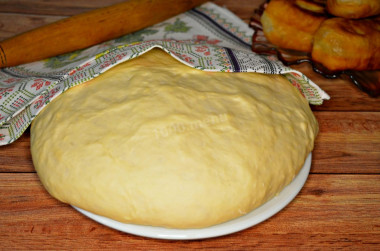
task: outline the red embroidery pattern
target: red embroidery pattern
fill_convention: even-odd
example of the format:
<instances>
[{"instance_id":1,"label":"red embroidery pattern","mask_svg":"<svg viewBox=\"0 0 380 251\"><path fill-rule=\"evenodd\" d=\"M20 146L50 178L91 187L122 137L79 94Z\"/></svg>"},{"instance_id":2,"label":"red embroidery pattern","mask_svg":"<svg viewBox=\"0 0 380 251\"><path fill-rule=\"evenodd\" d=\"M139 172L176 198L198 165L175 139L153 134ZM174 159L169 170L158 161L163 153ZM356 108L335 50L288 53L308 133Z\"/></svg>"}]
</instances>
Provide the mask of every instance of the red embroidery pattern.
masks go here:
<instances>
[{"instance_id":1,"label":"red embroidery pattern","mask_svg":"<svg viewBox=\"0 0 380 251\"><path fill-rule=\"evenodd\" d=\"M46 81L43 79L35 79L33 84L30 86L33 87L37 90L38 90L44 86L45 84L45 86L49 86L51 83L50 81Z\"/></svg>"}]
</instances>

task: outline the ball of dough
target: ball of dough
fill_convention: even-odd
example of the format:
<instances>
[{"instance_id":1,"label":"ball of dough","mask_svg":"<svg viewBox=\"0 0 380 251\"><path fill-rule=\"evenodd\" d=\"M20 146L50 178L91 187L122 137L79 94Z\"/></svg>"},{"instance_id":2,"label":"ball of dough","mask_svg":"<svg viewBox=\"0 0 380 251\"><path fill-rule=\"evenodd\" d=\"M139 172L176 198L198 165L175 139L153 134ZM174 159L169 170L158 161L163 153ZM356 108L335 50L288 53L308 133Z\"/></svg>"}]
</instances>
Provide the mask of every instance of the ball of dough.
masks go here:
<instances>
[{"instance_id":1,"label":"ball of dough","mask_svg":"<svg viewBox=\"0 0 380 251\"><path fill-rule=\"evenodd\" d=\"M34 164L42 183L52 196L61 201L100 215L122 222L173 228L201 228L224 222L246 214L280 192L297 174L312 149L318 126L306 100L282 75L271 76L252 73L213 73L197 70L181 64L160 50L155 50L117 66L91 81L70 89L49 104L34 120L31 130L31 150Z\"/></svg>"}]
</instances>

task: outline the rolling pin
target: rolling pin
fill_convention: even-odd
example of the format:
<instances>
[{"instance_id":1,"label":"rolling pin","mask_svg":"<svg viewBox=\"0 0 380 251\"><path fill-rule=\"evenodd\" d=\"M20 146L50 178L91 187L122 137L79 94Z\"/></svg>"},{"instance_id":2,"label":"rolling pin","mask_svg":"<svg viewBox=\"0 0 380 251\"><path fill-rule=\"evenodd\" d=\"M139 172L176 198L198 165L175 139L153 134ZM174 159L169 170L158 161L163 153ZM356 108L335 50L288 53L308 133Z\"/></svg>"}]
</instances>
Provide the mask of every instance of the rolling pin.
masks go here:
<instances>
[{"instance_id":1,"label":"rolling pin","mask_svg":"<svg viewBox=\"0 0 380 251\"><path fill-rule=\"evenodd\" d=\"M144 28L163 21L171 17L191 9L207 1L205 0L130 0L125 2L87 12L82 14L76 15L18 35L0 42L0 68L7 67L40 60L91 46Z\"/></svg>"}]
</instances>

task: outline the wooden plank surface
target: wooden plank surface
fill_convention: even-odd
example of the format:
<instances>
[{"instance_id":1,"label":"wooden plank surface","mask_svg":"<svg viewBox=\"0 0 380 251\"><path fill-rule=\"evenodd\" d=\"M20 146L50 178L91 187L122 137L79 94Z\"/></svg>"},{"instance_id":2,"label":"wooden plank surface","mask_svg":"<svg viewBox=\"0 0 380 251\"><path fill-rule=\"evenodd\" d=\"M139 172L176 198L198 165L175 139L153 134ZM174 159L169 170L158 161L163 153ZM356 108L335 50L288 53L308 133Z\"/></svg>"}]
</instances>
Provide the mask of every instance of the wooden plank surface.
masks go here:
<instances>
[{"instance_id":1,"label":"wooden plank surface","mask_svg":"<svg viewBox=\"0 0 380 251\"><path fill-rule=\"evenodd\" d=\"M46 15L56 15L69 16L78 14L98 8L108 6L114 4L120 3L126 0L109 0L105 1L103 0L66 0L62 1L54 0L56 1L34 0L0 0L1 6L0 12L9 13L29 14Z\"/></svg>"},{"instance_id":2,"label":"wooden plank surface","mask_svg":"<svg viewBox=\"0 0 380 251\"><path fill-rule=\"evenodd\" d=\"M20 14L4 13L0 13L0 41L13 36L44 25L53 22L57 21L65 17L61 16L37 15L26 15Z\"/></svg>"},{"instance_id":3,"label":"wooden plank surface","mask_svg":"<svg viewBox=\"0 0 380 251\"><path fill-rule=\"evenodd\" d=\"M330 95L332 99L319 106L311 106L320 126L320 130L313 153L311 173L301 193L285 209L265 222L243 231L230 235L211 239L191 241L175 241L157 240L126 234L103 226L85 217L68 206L53 199L42 186L34 170L29 150L30 144L29 130L15 143L0 148L0 250L63 249L91 249L173 250L196 249L225 250L279 249L306 250L346 249L363 250L380 250L380 99L370 97L356 88L351 82L342 79L328 80L313 72L306 63L293 68L303 72ZM0 40L60 19L72 15L123 1L119 0L102 1L76 0L0 0ZM253 11L263 0L216 0L215 3L226 7L247 22Z\"/></svg>"},{"instance_id":4,"label":"wooden plank surface","mask_svg":"<svg viewBox=\"0 0 380 251\"><path fill-rule=\"evenodd\" d=\"M325 247L332 248L343 247L368 249L377 247L380 242L380 211L377 207L380 202L380 177L371 175L329 175L311 174L305 186L297 198L278 214L266 221L252 228L227 236L204 240L190 241L178 241L156 240L126 234L104 227L80 214L69 206L56 201L49 196L40 184L36 174L0 174L0 216L0 231L1 247L6 248L12 248L16 242L19 249L38 249L42 248L53 249L69 247L73 250L84 248L123 248L148 250L169 250L206 248L215 249L238 249L242 250L250 248L306 248Z\"/></svg>"},{"instance_id":5,"label":"wooden plank surface","mask_svg":"<svg viewBox=\"0 0 380 251\"><path fill-rule=\"evenodd\" d=\"M107 6L123 2L124 0L109 0L105 1L99 0L80 0L76 1L70 0L61 1L55 0L56 1L33 0L0 0L1 7L0 12L9 13L29 14L46 15L54 15L69 16L78 14L98 8ZM255 1L215 0L214 3L227 8L231 11L238 14L241 19L248 21L252 14L252 13L260 1L254 0Z\"/></svg>"}]
</instances>

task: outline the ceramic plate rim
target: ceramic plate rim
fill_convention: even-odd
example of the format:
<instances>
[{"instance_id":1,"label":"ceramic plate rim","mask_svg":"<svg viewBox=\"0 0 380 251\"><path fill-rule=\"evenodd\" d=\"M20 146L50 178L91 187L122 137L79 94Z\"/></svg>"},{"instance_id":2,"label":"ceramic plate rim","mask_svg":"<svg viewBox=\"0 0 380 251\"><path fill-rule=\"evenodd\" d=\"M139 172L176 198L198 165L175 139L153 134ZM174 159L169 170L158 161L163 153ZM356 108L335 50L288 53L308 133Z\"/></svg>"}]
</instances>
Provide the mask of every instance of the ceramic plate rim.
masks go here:
<instances>
[{"instance_id":1,"label":"ceramic plate rim","mask_svg":"<svg viewBox=\"0 0 380 251\"><path fill-rule=\"evenodd\" d=\"M310 152L301 170L291 183L284 188L278 195L256 209L245 215L227 222L213 226L199 229L173 229L122 223L102 216L97 215L74 206L73 207L81 213L93 220L108 227L127 233L140 236L158 239L177 240L183 240L202 239L221 236L238 232L263 222L277 213L287 206L297 195L305 184L309 174L311 166L312 155Z\"/></svg>"}]
</instances>

